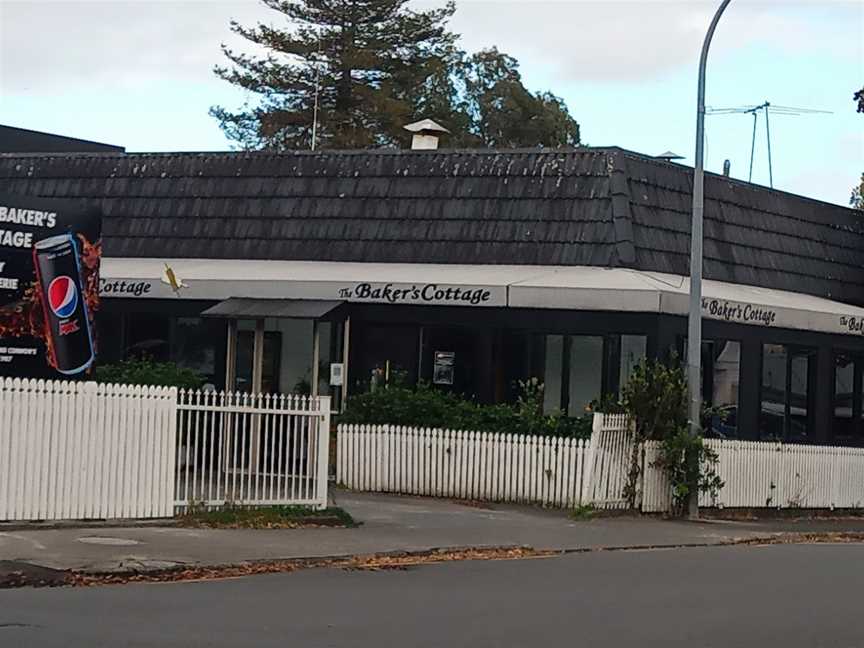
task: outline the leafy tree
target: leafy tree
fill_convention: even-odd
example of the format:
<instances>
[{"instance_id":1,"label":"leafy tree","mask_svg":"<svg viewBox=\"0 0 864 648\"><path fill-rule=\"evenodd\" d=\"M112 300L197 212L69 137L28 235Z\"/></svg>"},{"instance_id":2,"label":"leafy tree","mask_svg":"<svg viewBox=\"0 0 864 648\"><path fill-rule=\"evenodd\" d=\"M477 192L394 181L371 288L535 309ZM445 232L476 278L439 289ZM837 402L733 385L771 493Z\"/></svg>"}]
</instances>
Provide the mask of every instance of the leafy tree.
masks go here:
<instances>
[{"instance_id":1,"label":"leafy tree","mask_svg":"<svg viewBox=\"0 0 864 648\"><path fill-rule=\"evenodd\" d=\"M858 91L854 94L853 98L857 103L857 112L864 113L864 86L862 89Z\"/></svg>"},{"instance_id":2,"label":"leafy tree","mask_svg":"<svg viewBox=\"0 0 864 648\"><path fill-rule=\"evenodd\" d=\"M479 145L501 148L511 147L579 145L579 124L570 116L562 99L549 92L533 94L524 87L518 68L518 62L512 57L493 48L465 57L456 70L457 85L462 88L457 100L460 110L467 115L469 122L469 133Z\"/></svg>"},{"instance_id":3,"label":"leafy tree","mask_svg":"<svg viewBox=\"0 0 864 648\"><path fill-rule=\"evenodd\" d=\"M523 86L516 60L492 48L470 56L456 48L456 36L445 28L455 9L452 1L437 10L419 11L408 9L408 0L261 0L288 20L287 29L262 23L250 28L231 22L232 30L267 53L259 57L222 47L231 65L215 67L217 76L258 96L260 100L234 112L217 105L210 110L227 136L244 148L290 149L311 147L313 118L317 110L316 145L321 148L363 148L404 145L409 137L401 127L424 116L433 118L452 131L451 146L551 146L579 144L579 126L569 114L562 100L550 93L533 94Z\"/></svg>"}]
</instances>

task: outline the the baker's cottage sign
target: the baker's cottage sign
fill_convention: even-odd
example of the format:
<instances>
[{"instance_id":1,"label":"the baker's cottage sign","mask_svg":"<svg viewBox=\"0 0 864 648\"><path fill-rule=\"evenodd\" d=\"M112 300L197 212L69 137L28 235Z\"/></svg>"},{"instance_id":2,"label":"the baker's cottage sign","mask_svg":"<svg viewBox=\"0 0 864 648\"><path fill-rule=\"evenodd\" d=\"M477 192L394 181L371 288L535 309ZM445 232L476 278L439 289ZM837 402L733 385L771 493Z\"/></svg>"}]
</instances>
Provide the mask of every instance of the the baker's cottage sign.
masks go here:
<instances>
[{"instance_id":1,"label":"the baker's cottage sign","mask_svg":"<svg viewBox=\"0 0 864 648\"><path fill-rule=\"evenodd\" d=\"M839 321L841 326L845 332L862 335L864 335L864 317L846 316L840 316Z\"/></svg>"},{"instance_id":2,"label":"the baker's cottage sign","mask_svg":"<svg viewBox=\"0 0 864 648\"><path fill-rule=\"evenodd\" d=\"M427 284L414 284L372 283L364 282L338 289L338 297L349 301L360 302L371 302L397 304L419 304L464 305L472 306L495 305L492 292L489 288L470 286L460 286L431 283Z\"/></svg>"},{"instance_id":3,"label":"the baker's cottage sign","mask_svg":"<svg viewBox=\"0 0 864 648\"><path fill-rule=\"evenodd\" d=\"M735 322L753 325L771 326L777 321L777 311L759 304L734 302L718 299L702 298L702 308L704 316L729 322Z\"/></svg>"}]
</instances>

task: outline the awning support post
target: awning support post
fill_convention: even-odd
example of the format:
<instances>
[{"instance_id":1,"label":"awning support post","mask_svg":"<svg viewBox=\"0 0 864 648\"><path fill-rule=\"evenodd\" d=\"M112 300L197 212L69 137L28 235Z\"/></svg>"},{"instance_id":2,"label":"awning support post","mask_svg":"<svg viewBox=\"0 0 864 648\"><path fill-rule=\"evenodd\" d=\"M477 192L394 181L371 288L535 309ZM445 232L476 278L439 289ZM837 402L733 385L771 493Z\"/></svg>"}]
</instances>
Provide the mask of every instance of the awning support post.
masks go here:
<instances>
[{"instance_id":1,"label":"awning support post","mask_svg":"<svg viewBox=\"0 0 864 648\"><path fill-rule=\"evenodd\" d=\"M227 327L226 359L225 370L225 388L226 392L233 392L236 388L236 363L237 341L237 319L229 319Z\"/></svg>"},{"instance_id":2,"label":"awning support post","mask_svg":"<svg viewBox=\"0 0 864 648\"><path fill-rule=\"evenodd\" d=\"M343 362L342 383L341 412L345 411L348 396L349 378L349 363L350 341L350 316L347 316L344 323L343 334Z\"/></svg>"},{"instance_id":3,"label":"awning support post","mask_svg":"<svg viewBox=\"0 0 864 648\"><path fill-rule=\"evenodd\" d=\"M313 320L313 342L312 365L311 388L311 395L316 398L319 394L319 373L320 351L320 328L318 320Z\"/></svg>"},{"instance_id":4,"label":"awning support post","mask_svg":"<svg viewBox=\"0 0 864 648\"><path fill-rule=\"evenodd\" d=\"M263 372L265 325L265 319L256 319L253 346L252 397L260 402L261 394L263 387ZM252 415L249 458L249 471L253 474L257 472L260 446L261 426L261 416L256 414Z\"/></svg>"}]
</instances>

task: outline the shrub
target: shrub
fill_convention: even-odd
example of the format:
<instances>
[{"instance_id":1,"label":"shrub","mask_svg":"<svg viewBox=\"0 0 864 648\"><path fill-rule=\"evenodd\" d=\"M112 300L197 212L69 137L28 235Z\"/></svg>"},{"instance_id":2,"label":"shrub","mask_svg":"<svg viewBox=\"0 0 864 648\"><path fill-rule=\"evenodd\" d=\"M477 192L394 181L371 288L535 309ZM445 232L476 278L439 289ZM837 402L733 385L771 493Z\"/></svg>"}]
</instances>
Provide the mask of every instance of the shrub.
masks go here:
<instances>
[{"instance_id":1,"label":"shrub","mask_svg":"<svg viewBox=\"0 0 864 648\"><path fill-rule=\"evenodd\" d=\"M176 387L183 389L196 389L202 386L204 382L204 378L194 370L182 367L170 362L158 362L146 359L131 359L111 364L97 366L94 372L94 379L99 382L108 383Z\"/></svg>"},{"instance_id":2,"label":"shrub","mask_svg":"<svg viewBox=\"0 0 864 648\"><path fill-rule=\"evenodd\" d=\"M718 456L704 445L702 436L693 436L688 429L688 389L684 370L674 359L668 366L657 360L643 360L634 370L628 383L622 391L622 403L625 410L636 423L634 450L624 495L632 507L635 503L636 491L640 469L639 444L646 440L660 441L660 455L653 465L663 470L669 478L673 493L673 510L682 513L695 484L697 492L710 492L713 498L724 485L716 472ZM704 408L700 423L716 414L716 410Z\"/></svg>"},{"instance_id":3,"label":"shrub","mask_svg":"<svg viewBox=\"0 0 864 648\"><path fill-rule=\"evenodd\" d=\"M574 437L581 438L590 436L590 421L587 428L580 419L571 419L558 412L543 414L543 385L536 379L520 382L520 394L515 404L480 405L452 393L439 390L421 383L415 390L402 386L393 386L349 397L343 414L339 416L339 423L360 424L384 424L491 432Z\"/></svg>"}]
</instances>

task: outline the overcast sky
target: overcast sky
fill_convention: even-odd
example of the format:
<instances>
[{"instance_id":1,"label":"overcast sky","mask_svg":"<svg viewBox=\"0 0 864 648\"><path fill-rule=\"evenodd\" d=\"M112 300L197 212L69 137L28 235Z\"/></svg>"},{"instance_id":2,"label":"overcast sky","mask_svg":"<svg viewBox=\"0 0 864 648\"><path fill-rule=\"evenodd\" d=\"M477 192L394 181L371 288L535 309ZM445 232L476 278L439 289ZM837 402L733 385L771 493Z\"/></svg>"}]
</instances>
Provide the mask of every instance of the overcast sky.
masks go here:
<instances>
[{"instance_id":1,"label":"overcast sky","mask_svg":"<svg viewBox=\"0 0 864 648\"><path fill-rule=\"evenodd\" d=\"M221 62L220 43L239 45L227 27L232 18L248 25L259 20L277 23L281 17L253 0L138 1L104 0L0 0L0 123L124 145L129 151L216 150L231 147L206 111L213 103L238 108L248 97L213 76L212 66ZM519 58L526 86L562 95L582 128L583 141L591 145L615 145L653 155L670 149L692 160L694 143L696 66L702 38L717 1L459 0L451 28L462 35L462 46L470 51L493 45ZM855 115L851 94L864 83L864 2L833 0L733 0L719 27L711 50L707 102L714 107L730 107L770 102L780 105L826 110L833 114L770 117L774 180L777 188L847 205L850 189L864 169L864 115ZM743 114L707 118L707 168L719 172L726 157L731 160L733 177L748 178L752 118ZM757 134L754 182L769 183L763 122ZM430 0L416 0L418 7L440 4Z\"/></svg>"}]
</instances>

